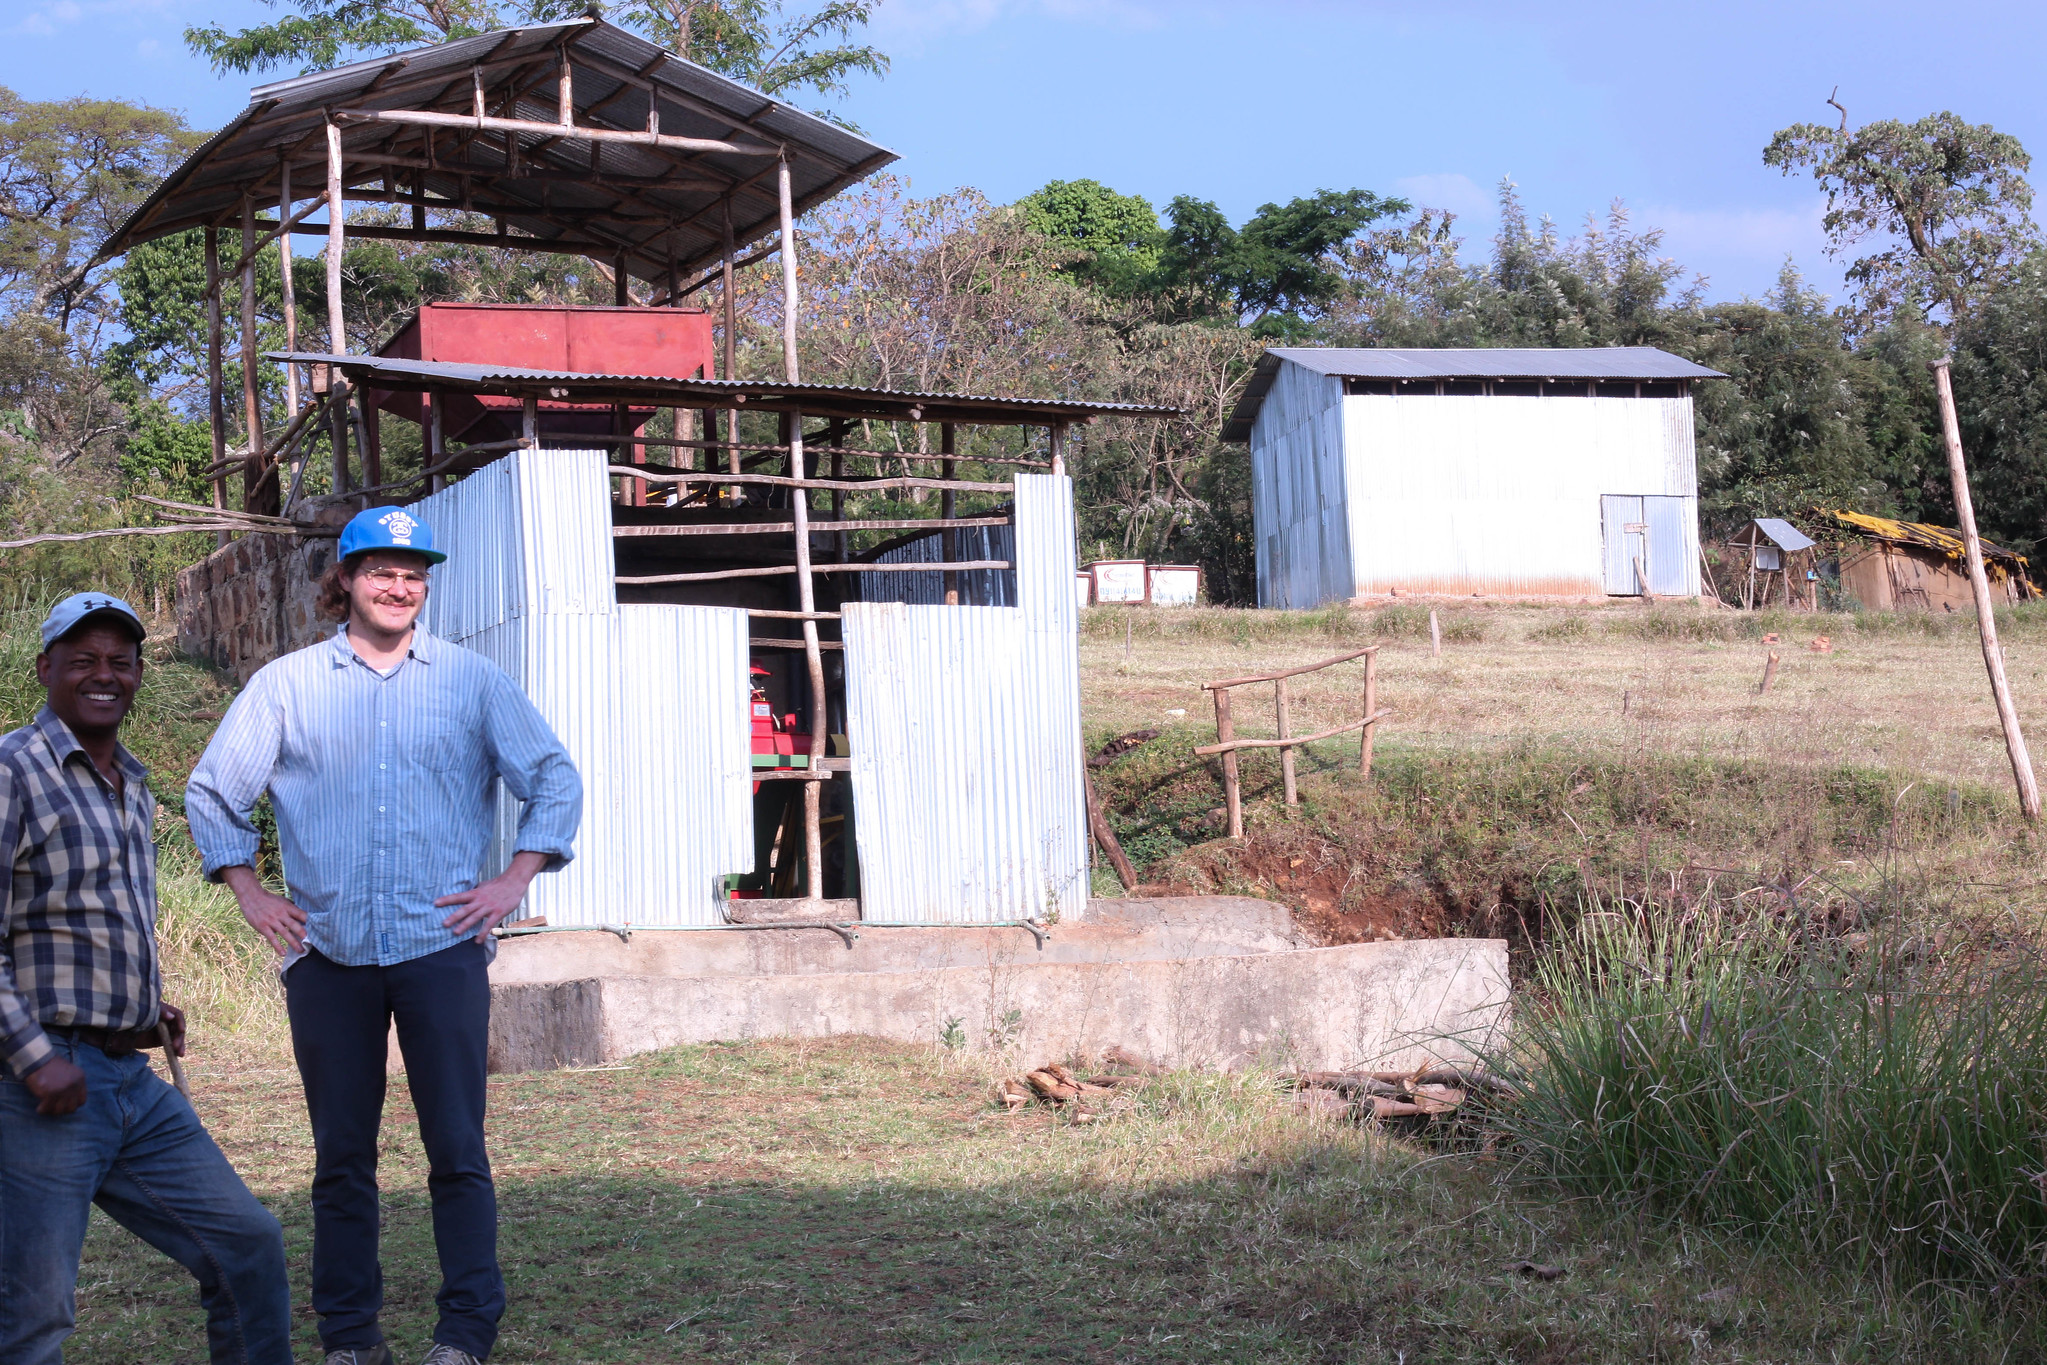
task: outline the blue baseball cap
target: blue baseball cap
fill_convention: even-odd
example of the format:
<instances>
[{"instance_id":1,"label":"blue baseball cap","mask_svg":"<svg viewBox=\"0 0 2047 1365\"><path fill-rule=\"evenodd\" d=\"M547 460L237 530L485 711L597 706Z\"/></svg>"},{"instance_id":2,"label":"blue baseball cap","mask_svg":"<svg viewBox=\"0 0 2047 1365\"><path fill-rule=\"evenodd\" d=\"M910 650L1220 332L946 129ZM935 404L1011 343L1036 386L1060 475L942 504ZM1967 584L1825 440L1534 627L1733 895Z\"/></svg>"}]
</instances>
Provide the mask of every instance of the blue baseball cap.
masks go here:
<instances>
[{"instance_id":1,"label":"blue baseball cap","mask_svg":"<svg viewBox=\"0 0 2047 1365\"><path fill-rule=\"evenodd\" d=\"M132 634L138 643L146 638L146 629L135 609L123 600L108 594L85 592L66 597L56 605L42 624L41 638L44 649L91 619L98 618L97 624L116 625Z\"/></svg>"},{"instance_id":2,"label":"blue baseball cap","mask_svg":"<svg viewBox=\"0 0 2047 1365\"><path fill-rule=\"evenodd\" d=\"M447 555L434 549L431 527L401 507L368 508L354 516L344 527L339 544L339 557L344 561L355 554L377 550L399 550L420 554L431 564L445 562Z\"/></svg>"}]
</instances>

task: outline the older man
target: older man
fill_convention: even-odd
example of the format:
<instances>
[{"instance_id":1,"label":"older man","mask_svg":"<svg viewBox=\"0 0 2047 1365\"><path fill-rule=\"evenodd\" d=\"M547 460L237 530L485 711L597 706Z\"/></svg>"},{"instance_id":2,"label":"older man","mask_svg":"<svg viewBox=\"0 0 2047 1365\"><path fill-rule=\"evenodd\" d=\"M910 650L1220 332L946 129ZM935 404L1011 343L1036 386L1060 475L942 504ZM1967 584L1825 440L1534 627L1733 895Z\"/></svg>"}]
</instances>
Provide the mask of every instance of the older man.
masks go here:
<instances>
[{"instance_id":1,"label":"older man","mask_svg":"<svg viewBox=\"0 0 2047 1365\"><path fill-rule=\"evenodd\" d=\"M496 1257L496 1206L483 1135L492 929L516 909L534 875L568 860L580 816L581 783L564 749L521 690L496 665L417 626L431 565L443 561L427 526L401 508L371 508L350 520L324 587L327 607L347 619L332 638L266 665L233 704L188 785L187 810L207 875L227 882L249 923L282 953L289 1018L316 1146L312 1296L329 1365L384 1365L390 1358L378 1320L382 1299L376 1166L389 1028L394 1020L430 1168L429 1189L442 1278L430 1365L473 1365L491 1352L506 1297ZM289 898L267 891L253 870L259 840L248 813L266 789L273 800ZM480 881L493 830L496 778L525 804L509 868Z\"/></svg>"},{"instance_id":2,"label":"older man","mask_svg":"<svg viewBox=\"0 0 2047 1365\"><path fill-rule=\"evenodd\" d=\"M142 1053L164 1042L183 1053L183 1016L162 1000L155 937L156 856L147 772L117 739L143 675L141 621L125 601L89 592L61 601L44 623L36 670L48 700L33 722L0 738L0 845L11 865L0 883L0 1204L0 1363L54 1365L75 1322L74 1289L92 1203L196 1275L207 1314L211 1358L217 1365L291 1361L288 1289L280 1225L241 1182L183 1097L154 1074Z\"/></svg>"}]
</instances>

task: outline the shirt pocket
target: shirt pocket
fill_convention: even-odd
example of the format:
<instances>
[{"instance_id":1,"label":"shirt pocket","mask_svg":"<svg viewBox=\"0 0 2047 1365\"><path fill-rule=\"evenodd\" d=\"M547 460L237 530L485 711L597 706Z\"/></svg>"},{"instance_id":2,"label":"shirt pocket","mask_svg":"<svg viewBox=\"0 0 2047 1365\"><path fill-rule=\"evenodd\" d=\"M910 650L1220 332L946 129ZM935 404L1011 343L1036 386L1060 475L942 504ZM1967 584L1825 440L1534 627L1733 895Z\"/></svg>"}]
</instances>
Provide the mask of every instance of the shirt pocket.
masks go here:
<instances>
[{"instance_id":1,"label":"shirt pocket","mask_svg":"<svg viewBox=\"0 0 2047 1365\"><path fill-rule=\"evenodd\" d=\"M409 757L431 772L446 775L459 774L474 763L481 742L472 709L459 698L439 697L420 703L408 729L413 752Z\"/></svg>"}]
</instances>

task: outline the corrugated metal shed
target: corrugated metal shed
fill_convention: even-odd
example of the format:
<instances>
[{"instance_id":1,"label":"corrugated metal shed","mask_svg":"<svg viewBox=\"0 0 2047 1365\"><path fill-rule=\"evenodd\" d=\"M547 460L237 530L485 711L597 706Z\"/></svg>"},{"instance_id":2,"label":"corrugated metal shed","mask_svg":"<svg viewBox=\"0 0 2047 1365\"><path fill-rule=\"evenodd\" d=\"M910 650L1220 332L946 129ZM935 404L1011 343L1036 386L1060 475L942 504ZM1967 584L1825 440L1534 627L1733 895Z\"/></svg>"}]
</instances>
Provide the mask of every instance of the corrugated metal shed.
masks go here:
<instances>
[{"instance_id":1,"label":"corrugated metal shed","mask_svg":"<svg viewBox=\"0 0 2047 1365\"><path fill-rule=\"evenodd\" d=\"M1246 442L1284 362L1291 362L1314 374L1342 378L1429 379L1433 378L1635 380L1722 378L1723 374L1652 347L1580 348L1485 348L1451 349L1347 348L1268 348L1223 428L1224 441Z\"/></svg>"},{"instance_id":2,"label":"corrugated metal shed","mask_svg":"<svg viewBox=\"0 0 2047 1365\"><path fill-rule=\"evenodd\" d=\"M687 61L597 18L491 32L258 86L244 111L185 160L99 249L103 259L157 237L238 214L242 193L267 183L274 204L279 157L290 157L300 199L325 187L325 120L328 110L427 110L467 115L471 107L471 70L480 65L492 90L510 79L524 92L512 105L493 105L493 116L551 123L557 116L556 89L548 74L564 46L575 64L574 101L580 124L629 132L647 128L650 98L658 100L660 131L671 136L789 149L795 209L799 215L895 160L897 155L852 132ZM470 180L487 177L490 200L526 211L496 215L536 241L627 247L631 272L650 281L665 280L671 247L681 270L692 271L722 256L722 224L713 209L727 190L735 195L735 237L741 248L779 230L777 191L772 156L705 149L685 152L621 142L522 139L521 161L553 179L507 176L502 135L475 136L425 176L428 191L453 209L472 197ZM344 150L350 157L389 155L387 124L344 124Z\"/></svg>"}]
</instances>

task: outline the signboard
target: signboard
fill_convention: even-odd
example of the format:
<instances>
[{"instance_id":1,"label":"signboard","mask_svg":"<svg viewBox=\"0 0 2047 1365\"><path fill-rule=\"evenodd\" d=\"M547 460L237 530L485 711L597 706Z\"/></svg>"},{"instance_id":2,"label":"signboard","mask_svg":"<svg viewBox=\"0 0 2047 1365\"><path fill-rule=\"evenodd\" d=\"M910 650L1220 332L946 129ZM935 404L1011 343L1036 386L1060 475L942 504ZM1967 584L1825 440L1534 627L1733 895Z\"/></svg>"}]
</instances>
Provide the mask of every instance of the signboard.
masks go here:
<instances>
[{"instance_id":1,"label":"signboard","mask_svg":"<svg viewBox=\"0 0 2047 1365\"><path fill-rule=\"evenodd\" d=\"M1200 593L1201 572L1198 566L1182 565L1155 565L1148 568L1149 601L1157 606L1190 606L1196 604Z\"/></svg>"},{"instance_id":2,"label":"signboard","mask_svg":"<svg viewBox=\"0 0 2047 1365\"><path fill-rule=\"evenodd\" d=\"M1086 567L1093 577L1094 601L1099 604L1119 603L1133 604L1146 602L1147 577L1144 562L1140 560L1095 561Z\"/></svg>"}]
</instances>

